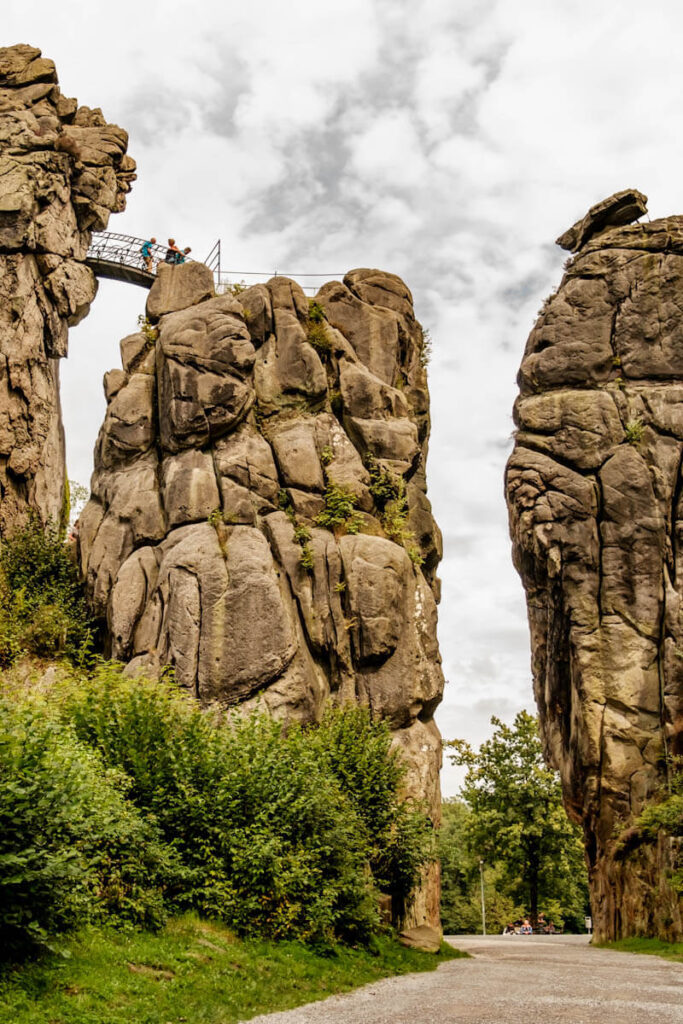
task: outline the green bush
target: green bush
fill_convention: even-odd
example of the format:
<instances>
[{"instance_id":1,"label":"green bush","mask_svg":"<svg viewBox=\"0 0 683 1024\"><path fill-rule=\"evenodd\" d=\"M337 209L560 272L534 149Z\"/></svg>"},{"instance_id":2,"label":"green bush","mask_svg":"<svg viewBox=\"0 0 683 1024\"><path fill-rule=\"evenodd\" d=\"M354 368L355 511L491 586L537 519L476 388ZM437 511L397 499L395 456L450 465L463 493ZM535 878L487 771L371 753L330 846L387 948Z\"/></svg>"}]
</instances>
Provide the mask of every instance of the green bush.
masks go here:
<instances>
[{"instance_id":1,"label":"green bush","mask_svg":"<svg viewBox=\"0 0 683 1024\"><path fill-rule=\"evenodd\" d=\"M327 711L320 726L308 731L309 741L318 747L319 755L332 771L363 821L369 846L369 861L374 879L381 890L392 894L400 906L419 879L422 866L436 855L435 840L432 823L419 805L401 796L406 773L405 764L397 749L392 747L391 733L385 722L374 720L367 709L350 706L340 711L333 709Z\"/></svg>"},{"instance_id":2,"label":"green bush","mask_svg":"<svg viewBox=\"0 0 683 1024\"><path fill-rule=\"evenodd\" d=\"M637 446L643 439L645 430L645 426L643 422L640 418L635 418L627 422L625 428L625 438L628 443Z\"/></svg>"},{"instance_id":3,"label":"green bush","mask_svg":"<svg viewBox=\"0 0 683 1024\"><path fill-rule=\"evenodd\" d=\"M94 625L88 614L82 586L59 529L51 524L44 528L35 518L3 541L0 556L0 665L7 667L21 654L26 652L49 658L63 656L75 663L82 664L90 661L94 636Z\"/></svg>"},{"instance_id":4,"label":"green bush","mask_svg":"<svg viewBox=\"0 0 683 1024\"><path fill-rule=\"evenodd\" d=\"M401 803L397 794L403 772L396 755L389 753L389 731L355 709L329 713L320 729L291 728L285 735L281 725L264 715L227 719L217 712L205 712L170 686L122 679L112 668L103 668L88 685L68 693L62 705L63 713L73 724L80 739L98 748L106 763L125 772L131 779L129 798L156 822L165 842L178 854L184 872L181 885L166 895L173 910L193 909L220 917L240 932L311 941L366 941L377 925L379 888L403 897L418 876L422 863L431 855L429 823L422 813Z\"/></svg>"},{"instance_id":5,"label":"green bush","mask_svg":"<svg viewBox=\"0 0 683 1024\"><path fill-rule=\"evenodd\" d=\"M317 525L333 530L342 530L348 534L357 534L362 526L362 518L356 508L358 500L356 494L346 487L329 480L326 487L325 496L325 508L315 516L314 521Z\"/></svg>"},{"instance_id":6,"label":"green bush","mask_svg":"<svg viewBox=\"0 0 683 1024\"><path fill-rule=\"evenodd\" d=\"M0 959L13 957L71 925L99 917L154 926L163 922L161 884L171 870L172 858L157 844L153 828L125 798L125 784L120 772L106 771L98 754L79 743L70 728L56 721L42 707L0 698L0 951Z\"/></svg>"}]
</instances>

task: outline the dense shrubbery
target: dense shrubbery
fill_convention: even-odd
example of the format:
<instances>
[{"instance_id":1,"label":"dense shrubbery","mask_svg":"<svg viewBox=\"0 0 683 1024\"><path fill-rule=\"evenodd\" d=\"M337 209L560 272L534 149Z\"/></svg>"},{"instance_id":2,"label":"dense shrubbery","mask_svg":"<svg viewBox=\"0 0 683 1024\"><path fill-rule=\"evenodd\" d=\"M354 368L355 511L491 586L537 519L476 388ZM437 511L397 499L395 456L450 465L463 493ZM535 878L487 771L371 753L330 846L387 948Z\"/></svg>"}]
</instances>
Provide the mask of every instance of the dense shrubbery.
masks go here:
<instances>
[{"instance_id":1,"label":"dense shrubbery","mask_svg":"<svg viewBox=\"0 0 683 1024\"><path fill-rule=\"evenodd\" d=\"M190 909L221 918L241 933L317 941L366 941L377 927L379 890L404 897L431 851L430 830L426 817L397 798L404 769L391 749L388 730L357 707L329 713L318 729L293 728L287 733L266 715L229 719L217 712L204 712L171 685L124 679L116 667L105 664L89 679L72 677L43 700L28 697L3 705L0 782L0 896L0 939L44 938L75 921L105 913L120 919L155 925L168 912Z\"/></svg>"},{"instance_id":2,"label":"dense shrubbery","mask_svg":"<svg viewBox=\"0 0 683 1024\"><path fill-rule=\"evenodd\" d=\"M48 937L76 922L110 916L151 926L162 920L161 879L172 873L172 857L155 840L154 830L125 798L126 783L120 773L106 770L100 756L77 741L71 729L59 723L41 706L2 699L0 703L0 946L4 956L13 956L32 943L46 941Z\"/></svg>"},{"instance_id":3,"label":"dense shrubbery","mask_svg":"<svg viewBox=\"0 0 683 1024\"><path fill-rule=\"evenodd\" d=\"M59 530L52 524L44 528L35 518L3 541L0 550L0 666L7 667L25 652L48 658L63 656L77 664L84 664L90 659L93 645L94 628L86 607L82 585Z\"/></svg>"}]
</instances>

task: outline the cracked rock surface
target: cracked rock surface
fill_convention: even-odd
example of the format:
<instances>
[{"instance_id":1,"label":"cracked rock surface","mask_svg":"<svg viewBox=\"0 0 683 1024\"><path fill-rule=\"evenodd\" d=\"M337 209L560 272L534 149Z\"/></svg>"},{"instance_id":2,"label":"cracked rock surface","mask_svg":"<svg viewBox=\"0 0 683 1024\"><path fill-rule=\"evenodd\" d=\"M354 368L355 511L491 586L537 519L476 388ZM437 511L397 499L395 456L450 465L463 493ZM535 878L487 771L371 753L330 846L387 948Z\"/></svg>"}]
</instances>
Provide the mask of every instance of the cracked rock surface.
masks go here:
<instances>
[{"instance_id":1,"label":"cracked rock surface","mask_svg":"<svg viewBox=\"0 0 683 1024\"><path fill-rule=\"evenodd\" d=\"M528 340L518 378L520 394L515 405L516 443L505 474L514 562L526 589L534 684L547 756L561 772L566 807L584 827L596 935L603 939L638 933L683 938L682 904L665 879L682 855L675 841L661 835L659 843L645 844L630 826L641 811L666 786L667 762L683 750L683 217L673 217L642 224L624 223L645 211L646 196L629 189L593 207L587 216L557 241L575 251L557 291L547 299Z\"/></svg>"},{"instance_id":2,"label":"cracked rock surface","mask_svg":"<svg viewBox=\"0 0 683 1024\"><path fill-rule=\"evenodd\" d=\"M425 801L436 819L439 813L440 737L432 716L444 689L435 625L441 540L426 492L425 462L429 432L429 406L421 327L415 319L410 291L396 275L358 269L323 287L311 304L297 283L278 277L238 293L213 296L212 273L200 264L161 266L146 307L152 326L121 341L122 367L104 375L108 410L96 446L91 498L81 517L80 559L93 609L107 625L112 656L127 663L130 674L173 666L177 681L203 702L263 708L287 720L316 721L328 703L361 702L386 719L409 765L408 792ZM438 925L438 880L435 872L416 895L407 923Z\"/></svg>"},{"instance_id":3,"label":"cracked rock surface","mask_svg":"<svg viewBox=\"0 0 683 1024\"><path fill-rule=\"evenodd\" d=\"M85 260L92 230L105 230L110 213L122 210L134 176L135 162L126 155L127 133L115 125L107 124L99 109L90 109L61 94L53 62L29 45L0 48L0 534L16 524L33 508L43 520L60 518L64 498L65 472L64 443L59 396L58 360L67 354L67 327L76 325L87 313L98 286Z\"/></svg>"}]
</instances>

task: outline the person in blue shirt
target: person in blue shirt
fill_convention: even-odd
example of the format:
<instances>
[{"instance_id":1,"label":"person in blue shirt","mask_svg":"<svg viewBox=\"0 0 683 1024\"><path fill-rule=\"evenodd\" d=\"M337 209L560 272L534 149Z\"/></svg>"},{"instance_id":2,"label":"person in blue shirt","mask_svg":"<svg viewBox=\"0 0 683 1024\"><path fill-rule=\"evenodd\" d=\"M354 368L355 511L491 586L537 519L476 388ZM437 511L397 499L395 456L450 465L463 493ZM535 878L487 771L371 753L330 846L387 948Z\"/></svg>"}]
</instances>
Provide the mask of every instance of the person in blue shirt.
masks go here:
<instances>
[{"instance_id":1,"label":"person in blue shirt","mask_svg":"<svg viewBox=\"0 0 683 1024\"><path fill-rule=\"evenodd\" d=\"M140 250L144 261L146 270L151 273L153 269L153 262L152 245L156 244L156 238L152 237L150 239L144 242Z\"/></svg>"}]
</instances>

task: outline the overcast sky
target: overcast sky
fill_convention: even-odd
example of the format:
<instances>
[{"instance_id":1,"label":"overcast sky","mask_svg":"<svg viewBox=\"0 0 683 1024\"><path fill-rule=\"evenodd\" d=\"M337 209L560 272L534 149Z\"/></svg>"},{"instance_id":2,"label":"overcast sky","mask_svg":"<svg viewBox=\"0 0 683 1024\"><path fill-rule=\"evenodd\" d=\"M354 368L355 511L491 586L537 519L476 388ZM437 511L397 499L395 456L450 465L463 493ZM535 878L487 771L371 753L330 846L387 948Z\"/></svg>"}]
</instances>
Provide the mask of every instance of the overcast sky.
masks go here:
<instances>
[{"instance_id":1,"label":"overcast sky","mask_svg":"<svg viewBox=\"0 0 683 1024\"><path fill-rule=\"evenodd\" d=\"M3 44L30 42L56 61L62 89L127 129L139 176L124 214L111 218L110 230L175 239L200 259L220 236L224 266L249 281L246 271L341 274L354 267L377 267L401 275L413 292L417 315L434 337L430 378L433 424L428 471L430 495L445 542L440 634L447 685L438 720L445 738L485 739L492 713L509 721L521 707L533 708L523 590L511 565L502 479L510 442L516 373L526 338L544 297L559 281L565 255L552 241L595 202L627 186L647 193L651 218L682 212L683 3L674 0L409 0L182 0L117 0L113 2L2 0ZM133 330L147 294L140 288L104 281L87 321L71 332L70 358L61 365L70 478L87 483L92 467L92 448L104 411L101 374L119 363L118 340ZM447 796L457 789L457 774L446 765L443 780Z\"/></svg>"}]
</instances>

